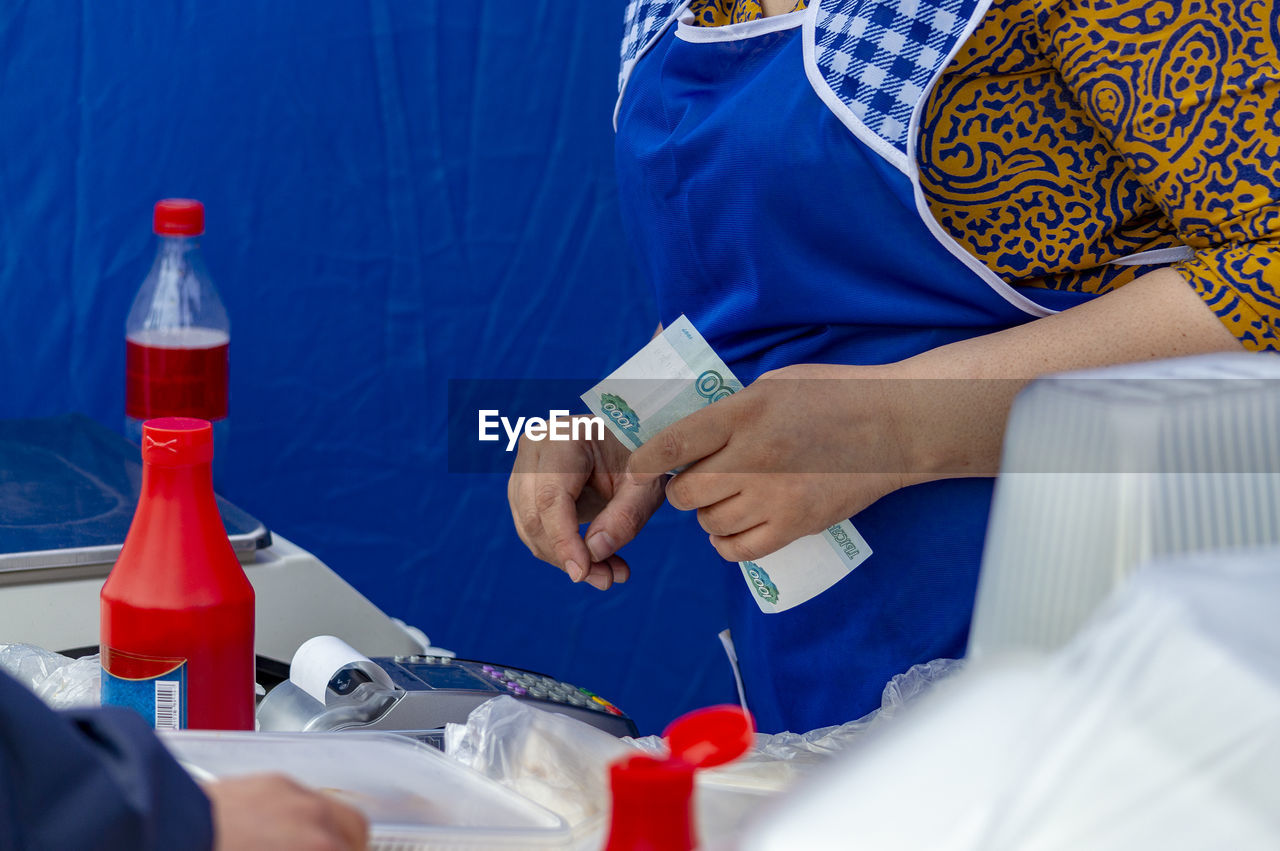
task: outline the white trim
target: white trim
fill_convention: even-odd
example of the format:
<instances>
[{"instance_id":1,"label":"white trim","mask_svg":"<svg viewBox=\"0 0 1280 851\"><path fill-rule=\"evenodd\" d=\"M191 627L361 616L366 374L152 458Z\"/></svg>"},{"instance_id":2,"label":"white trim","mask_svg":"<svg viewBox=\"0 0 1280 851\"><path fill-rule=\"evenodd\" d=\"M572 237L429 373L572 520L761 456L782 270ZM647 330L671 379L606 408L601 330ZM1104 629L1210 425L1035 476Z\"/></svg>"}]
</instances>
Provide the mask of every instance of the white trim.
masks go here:
<instances>
[{"instance_id":1,"label":"white trim","mask_svg":"<svg viewBox=\"0 0 1280 851\"><path fill-rule=\"evenodd\" d=\"M617 131L617 124L622 100L631 74L636 64L645 54L662 36L673 21L678 19L681 14L687 9L691 0L686 0L674 10L672 14L654 34L651 38L640 47L635 57L623 63L620 73L622 79L612 118L612 124L615 134Z\"/></svg>"},{"instance_id":2,"label":"white trim","mask_svg":"<svg viewBox=\"0 0 1280 851\"><path fill-rule=\"evenodd\" d=\"M718 26L700 26L693 23L694 17L687 7L677 20L676 38L692 43L704 43L738 41L793 28L802 25L806 10L797 10L792 12Z\"/></svg>"},{"instance_id":3,"label":"white trim","mask_svg":"<svg viewBox=\"0 0 1280 851\"><path fill-rule=\"evenodd\" d=\"M856 138L904 174L909 174L906 156L891 144L870 130L840 99L827 82L816 60L816 20L820 5L819 0L811 0L811 5L802 11L805 15L803 26L803 62L806 75L814 91L835 116L851 131Z\"/></svg>"},{"instance_id":4,"label":"white trim","mask_svg":"<svg viewBox=\"0 0 1280 851\"><path fill-rule=\"evenodd\" d=\"M907 158L908 167L905 172L912 183L917 213L938 242L993 289L998 294L1015 307L1034 317L1043 317L1059 312L1040 305L1003 280L946 232L930 211L920 182L917 146L920 120L924 107L941 76L956 54L969 39L990 6L991 0L979 0L964 30L955 41L951 50L939 66L913 109L907 136Z\"/></svg>"},{"instance_id":5,"label":"white trim","mask_svg":"<svg viewBox=\"0 0 1280 851\"><path fill-rule=\"evenodd\" d=\"M1176 263L1193 259L1195 255L1194 249L1186 245L1178 245L1134 253L1111 261L1109 265L1128 266L1164 264Z\"/></svg>"}]
</instances>

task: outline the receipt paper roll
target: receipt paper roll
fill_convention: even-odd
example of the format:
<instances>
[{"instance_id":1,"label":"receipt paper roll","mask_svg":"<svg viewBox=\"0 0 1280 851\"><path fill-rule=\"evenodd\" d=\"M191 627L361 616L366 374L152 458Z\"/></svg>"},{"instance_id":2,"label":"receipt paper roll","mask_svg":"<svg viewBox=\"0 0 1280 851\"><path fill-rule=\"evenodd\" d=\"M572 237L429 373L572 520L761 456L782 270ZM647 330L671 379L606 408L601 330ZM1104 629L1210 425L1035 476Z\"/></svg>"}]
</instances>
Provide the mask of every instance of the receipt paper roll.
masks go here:
<instances>
[{"instance_id":1,"label":"receipt paper roll","mask_svg":"<svg viewBox=\"0 0 1280 851\"><path fill-rule=\"evenodd\" d=\"M376 666L369 658L361 654L340 638L328 635L320 635L307 640L295 651L290 668L290 680L323 705L325 701L325 693L329 680L344 667L353 663L366 663L359 666L367 670Z\"/></svg>"}]
</instances>

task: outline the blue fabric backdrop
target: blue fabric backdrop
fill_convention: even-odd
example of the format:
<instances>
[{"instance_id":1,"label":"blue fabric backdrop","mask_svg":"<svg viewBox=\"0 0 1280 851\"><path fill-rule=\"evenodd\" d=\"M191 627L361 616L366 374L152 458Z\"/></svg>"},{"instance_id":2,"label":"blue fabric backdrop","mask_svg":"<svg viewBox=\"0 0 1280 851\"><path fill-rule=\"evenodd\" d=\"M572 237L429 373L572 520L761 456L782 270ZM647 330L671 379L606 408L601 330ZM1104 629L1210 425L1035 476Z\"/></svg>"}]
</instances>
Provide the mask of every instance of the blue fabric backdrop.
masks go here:
<instances>
[{"instance_id":1,"label":"blue fabric backdrop","mask_svg":"<svg viewBox=\"0 0 1280 851\"><path fill-rule=\"evenodd\" d=\"M206 258L232 318L232 408L228 497L317 555L390 613L422 627L438 643L468 655L546 671L597 690L630 711L650 733L687 708L733 697L731 679L714 635L724 622L717 581L691 567L709 562L705 538L668 508L628 554L636 571L632 582L605 594L572 583L525 552L510 524L503 476L448 472L445 429L449 378L582 378L584 389L645 342L657 320L620 232L610 131L623 3L505 2L112 2L33 1L0 4L0 415L19 418L80 410L117 429L123 417L123 321L152 257L150 205L161 196L199 197L207 206Z\"/></svg>"}]
</instances>

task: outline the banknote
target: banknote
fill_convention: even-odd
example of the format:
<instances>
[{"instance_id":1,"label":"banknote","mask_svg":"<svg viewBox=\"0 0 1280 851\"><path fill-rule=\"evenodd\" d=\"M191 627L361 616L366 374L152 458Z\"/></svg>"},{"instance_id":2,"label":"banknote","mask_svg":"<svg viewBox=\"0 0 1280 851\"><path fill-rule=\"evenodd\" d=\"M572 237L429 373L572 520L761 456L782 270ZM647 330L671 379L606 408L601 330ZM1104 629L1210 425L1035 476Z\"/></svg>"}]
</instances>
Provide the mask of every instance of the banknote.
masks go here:
<instances>
[{"instance_id":1,"label":"banknote","mask_svg":"<svg viewBox=\"0 0 1280 851\"><path fill-rule=\"evenodd\" d=\"M742 385L689 321L683 315L582 398L593 413L600 417L624 444L638 448L656 433L689 414L742 389Z\"/></svg>"},{"instance_id":2,"label":"banknote","mask_svg":"<svg viewBox=\"0 0 1280 851\"><path fill-rule=\"evenodd\" d=\"M742 384L687 318L682 315L626 362L581 397L591 411L626 445L638 448L663 429L690 414L741 390ZM872 554L869 546L850 521L844 520L819 534L803 538L766 557L740 564L743 576L762 612L779 613L808 601L832 586Z\"/></svg>"}]
</instances>

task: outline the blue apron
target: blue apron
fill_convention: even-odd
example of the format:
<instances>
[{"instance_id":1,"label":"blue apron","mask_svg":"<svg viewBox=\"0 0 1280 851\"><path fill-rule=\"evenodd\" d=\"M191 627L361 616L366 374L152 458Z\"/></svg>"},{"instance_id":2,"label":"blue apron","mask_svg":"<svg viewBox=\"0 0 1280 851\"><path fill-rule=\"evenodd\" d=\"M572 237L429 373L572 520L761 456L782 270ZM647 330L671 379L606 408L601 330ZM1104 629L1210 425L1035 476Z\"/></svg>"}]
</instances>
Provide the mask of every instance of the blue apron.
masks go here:
<instances>
[{"instance_id":1,"label":"blue apron","mask_svg":"<svg viewBox=\"0 0 1280 851\"><path fill-rule=\"evenodd\" d=\"M1030 319L941 246L919 217L908 178L853 136L814 93L802 63L800 12L770 20L773 32L737 25L698 32L672 25L640 59L619 104L616 164L625 226L643 270L655 287L663 324L685 313L745 384L774 368L800 363L878 364L897 361L951 342L999 330ZM919 662L962 655L966 644L992 488L990 478L922 484L888 495L852 519L874 554L834 587L808 603L778 614L761 614L735 565L723 563L734 638L749 706L762 731L802 731L855 719L878 706L885 681ZM1048 308L1064 308L1086 297L1074 294L1045 292Z\"/></svg>"}]
</instances>

